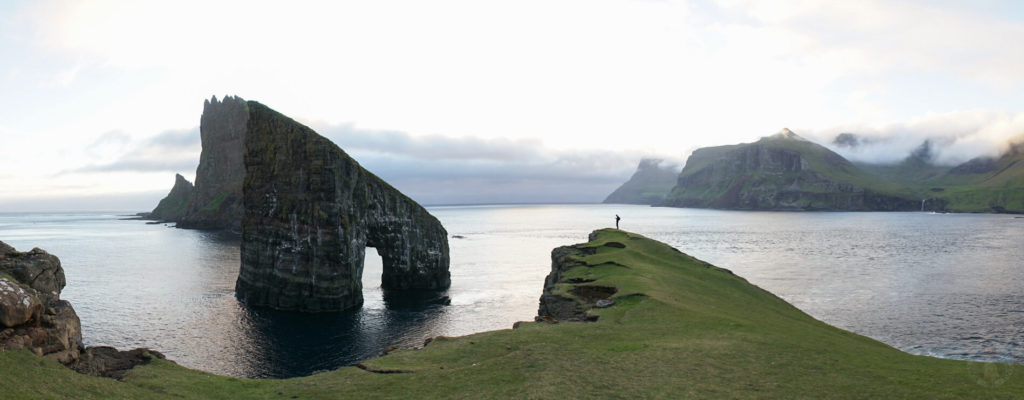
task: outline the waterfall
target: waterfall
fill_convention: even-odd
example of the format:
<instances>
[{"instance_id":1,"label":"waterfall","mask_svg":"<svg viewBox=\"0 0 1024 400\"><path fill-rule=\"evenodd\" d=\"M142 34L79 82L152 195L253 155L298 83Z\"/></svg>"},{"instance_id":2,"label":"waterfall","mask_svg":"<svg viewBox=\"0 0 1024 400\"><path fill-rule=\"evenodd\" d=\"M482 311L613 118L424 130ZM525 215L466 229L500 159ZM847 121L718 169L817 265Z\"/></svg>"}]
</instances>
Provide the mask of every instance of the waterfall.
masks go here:
<instances>
[{"instance_id":1,"label":"waterfall","mask_svg":"<svg viewBox=\"0 0 1024 400\"><path fill-rule=\"evenodd\" d=\"M922 212L925 211L925 205L926 199L922 199L921 204L921 210Z\"/></svg>"}]
</instances>

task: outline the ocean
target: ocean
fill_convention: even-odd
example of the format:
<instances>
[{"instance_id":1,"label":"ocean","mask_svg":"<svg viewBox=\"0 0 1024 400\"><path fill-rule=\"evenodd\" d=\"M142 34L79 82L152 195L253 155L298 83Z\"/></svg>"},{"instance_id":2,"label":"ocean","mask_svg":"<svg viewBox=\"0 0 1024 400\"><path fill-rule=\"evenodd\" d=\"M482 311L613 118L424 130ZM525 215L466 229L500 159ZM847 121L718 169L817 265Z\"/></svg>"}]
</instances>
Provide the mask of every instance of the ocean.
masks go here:
<instances>
[{"instance_id":1,"label":"ocean","mask_svg":"<svg viewBox=\"0 0 1024 400\"><path fill-rule=\"evenodd\" d=\"M1024 220L1011 215L855 212L749 212L613 205L428 206L455 238L450 239L452 288L435 296L416 298L380 290L381 259L369 248L363 276L365 304L359 309L338 313L298 314L246 307L232 295L239 266L239 238L235 235L182 229L120 218L129 213L0 213L0 239L24 252L36 246L60 257L68 279L61 297L71 301L81 319L86 345L109 345L121 348L149 347L190 368L239 377L294 377L337 368L376 356L390 346L414 347L437 335L455 336L510 327L517 321L534 319L553 247L583 242L591 230L614 226L616 213L622 217L621 227L667 243L691 255L730 270L825 322L875 339L914 354L983 361L1024 362Z\"/></svg>"}]
</instances>

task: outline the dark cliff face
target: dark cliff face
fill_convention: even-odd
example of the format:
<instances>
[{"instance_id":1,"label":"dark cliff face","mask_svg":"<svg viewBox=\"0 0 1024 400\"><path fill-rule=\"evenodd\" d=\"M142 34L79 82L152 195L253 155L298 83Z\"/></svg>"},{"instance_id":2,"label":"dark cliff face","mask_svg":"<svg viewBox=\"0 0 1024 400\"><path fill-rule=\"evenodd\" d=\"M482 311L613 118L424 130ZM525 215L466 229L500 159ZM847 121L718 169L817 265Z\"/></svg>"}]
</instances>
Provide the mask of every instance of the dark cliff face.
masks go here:
<instances>
[{"instance_id":1,"label":"dark cliff face","mask_svg":"<svg viewBox=\"0 0 1024 400\"><path fill-rule=\"evenodd\" d=\"M590 264L585 260L589 256L604 252L604 254L626 248L626 243L611 241L598 244L594 243L602 232L622 232L621 231L608 229L590 232L588 242L569 246L563 246L553 249L551 256L551 271L546 277L543 291L539 304L537 321L551 322L564 321L596 321L598 316L588 312L592 307L603 308L614 304L610 297L618 291L617 287L593 284L593 279L577 277L566 280L565 275L578 268L588 269L604 263ZM613 264L629 268L612 260Z\"/></svg>"},{"instance_id":2,"label":"dark cliff face","mask_svg":"<svg viewBox=\"0 0 1024 400\"><path fill-rule=\"evenodd\" d=\"M164 198L150 214L150 218L172 221L176 221L185 215L188 206L192 199L194 187L192 183L177 173L175 183L168 195Z\"/></svg>"},{"instance_id":3,"label":"dark cliff face","mask_svg":"<svg viewBox=\"0 0 1024 400\"><path fill-rule=\"evenodd\" d=\"M195 190L184 216L177 222L179 227L202 229L240 229L242 213L242 184L245 174L243 158L246 130L246 122L249 116L246 103L242 98L229 96L218 102L216 97L205 103L200 128L202 151L196 174Z\"/></svg>"},{"instance_id":4,"label":"dark cliff face","mask_svg":"<svg viewBox=\"0 0 1024 400\"><path fill-rule=\"evenodd\" d=\"M875 183L873 178L837 154L785 130L780 133L754 143L698 149L692 154L678 179L676 186L662 205L683 207L764 210L917 210L920 205L918 199L893 194L886 183Z\"/></svg>"},{"instance_id":5,"label":"dark cliff face","mask_svg":"<svg viewBox=\"0 0 1024 400\"><path fill-rule=\"evenodd\" d=\"M246 102L242 98L229 96L220 101L215 97L205 102L200 127L202 151L196 173L195 186L177 174L175 186L150 214L150 218L176 222L178 227L184 228L240 231L242 215L242 183L245 173L243 158L248 111Z\"/></svg>"},{"instance_id":6,"label":"dark cliff face","mask_svg":"<svg viewBox=\"0 0 1024 400\"><path fill-rule=\"evenodd\" d=\"M651 205L661 203L675 184L679 173L679 168L674 165L661 165L663 160L646 158L640 161L636 171L631 178L608 196L602 203L631 204Z\"/></svg>"},{"instance_id":7,"label":"dark cliff face","mask_svg":"<svg viewBox=\"0 0 1024 400\"><path fill-rule=\"evenodd\" d=\"M366 246L375 247L385 263L381 286L388 289L441 289L450 286L447 233L438 220L419 205L362 167L338 147L309 128L256 102L249 102L245 152L244 207L245 213L242 223L242 265L236 285L236 295L246 303L280 309L312 312L342 310L362 304L361 277Z\"/></svg>"}]
</instances>

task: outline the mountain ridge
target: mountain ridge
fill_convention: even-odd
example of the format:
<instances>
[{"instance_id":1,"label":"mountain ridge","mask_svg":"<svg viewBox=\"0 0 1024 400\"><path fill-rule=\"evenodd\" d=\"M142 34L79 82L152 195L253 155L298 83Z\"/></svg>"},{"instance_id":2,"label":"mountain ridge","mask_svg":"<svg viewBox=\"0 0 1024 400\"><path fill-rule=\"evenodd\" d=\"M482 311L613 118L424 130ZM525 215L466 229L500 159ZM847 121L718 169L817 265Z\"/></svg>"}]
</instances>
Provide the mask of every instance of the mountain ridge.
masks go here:
<instances>
[{"instance_id":1,"label":"mountain ridge","mask_svg":"<svg viewBox=\"0 0 1024 400\"><path fill-rule=\"evenodd\" d=\"M763 137L757 142L701 148L694 151L679 175L677 183L661 205L665 206L757 210L838 210L861 211L885 210L890 211L919 209L919 200L901 185L874 177L833 151L799 136L785 128L775 134Z\"/></svg>"},{"instance_id":2,"label":"mountain ridge","mask_svg":"<svg viewBox=\"0 0 1024 400\"><path fill-rule=\"evenodd\" d=\"M610 204L631 204L652 205L661 203L675 184L681 168L677 165L662 165L665 160L654 158L643 158L639 163L636 170L629 180L624 183L604 199L603 203Z\"/></svg>"}]
</instances>

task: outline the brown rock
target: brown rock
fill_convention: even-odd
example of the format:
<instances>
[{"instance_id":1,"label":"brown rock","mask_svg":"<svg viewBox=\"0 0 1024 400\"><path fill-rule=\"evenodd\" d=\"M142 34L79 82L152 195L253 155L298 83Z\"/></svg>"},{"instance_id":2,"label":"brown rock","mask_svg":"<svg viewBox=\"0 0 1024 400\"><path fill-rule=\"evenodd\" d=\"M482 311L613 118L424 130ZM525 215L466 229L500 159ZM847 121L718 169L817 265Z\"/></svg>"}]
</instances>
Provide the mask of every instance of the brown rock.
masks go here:
<instances>
[{"instance_id":1,"label":"brown rock","mask_svg":"<svg viewBox=\"0 0 1024 400\"><path fill-rule=\"evenodd\" d=\"M0 276L0 327L13 327L24 324L30 321L32 317L40 313L41 305L38 298L38 294L35 290L23 288L16 283L12 282L6 278Z\"/></svg>"},{"instance_id":2,"label":"brown rock","mask_svg":"<svg viewBox=\"0 0 1024 400\"><path fill-rule=\"evenodd\" d=\"M58 258L41 249L35 248L28 252L18 252L0 241L0 273L9 276L22 285L37 291L41 302L47 306L58 299L61 291L66 283L65 275Z\"/></svg>"}]
</instances>

